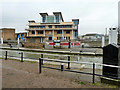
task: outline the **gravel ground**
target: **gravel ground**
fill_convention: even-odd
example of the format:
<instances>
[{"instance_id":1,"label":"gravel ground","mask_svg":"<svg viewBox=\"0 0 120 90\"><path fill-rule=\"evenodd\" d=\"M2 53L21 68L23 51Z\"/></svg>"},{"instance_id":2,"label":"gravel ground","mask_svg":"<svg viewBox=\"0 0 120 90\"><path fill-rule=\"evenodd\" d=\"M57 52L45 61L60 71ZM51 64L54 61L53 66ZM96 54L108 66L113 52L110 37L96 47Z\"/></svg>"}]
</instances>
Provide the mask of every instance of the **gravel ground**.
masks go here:
<instances>
[{"instance_id":1,"label":"gravel ground","mask_svg":"<svg viewBox=\"0 0 120 90\"><path fill-rule=\"evenodd\" d=\"M38 63L28 62L24 62L22 63L18 61L12 60L2 60L2 87L5 88L105 88L116 87L114 86L113 86L102 84L97 83L93 85L93 84L87 81L86 80L90 77L83 75L74 73L70 72L67 72L63 71L63 72L51 69L43 68L41 74L38 73ZM87 79L85 80L86 79L80 80L84 77L83 76ZM59 69L59 66L55 66L53 67L58 67ZM52 65L48 65L46 66L50 66Z\"/></svg>"}]
</instances>

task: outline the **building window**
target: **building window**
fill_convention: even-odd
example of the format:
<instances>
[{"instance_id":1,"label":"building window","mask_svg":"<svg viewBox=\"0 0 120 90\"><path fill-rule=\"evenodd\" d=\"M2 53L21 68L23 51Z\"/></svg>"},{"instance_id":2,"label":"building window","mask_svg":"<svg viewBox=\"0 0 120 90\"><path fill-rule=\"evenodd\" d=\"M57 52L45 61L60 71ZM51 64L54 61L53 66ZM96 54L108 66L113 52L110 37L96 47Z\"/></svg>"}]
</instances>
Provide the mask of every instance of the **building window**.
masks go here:
<instances>
[{"instance_id":1,"label":"building window","mask_svg":"<svg viewBox=\"0 0 120 90\"><path fill-rule=\"evenodd\" d=\"M66 31L66 34L70 34L70 31Z\"/></svg>"},{"instance_id":2,"label":"building window","mask_svg":"<svg viewBox=\"0 0 120 90\"><path fill-rule=\"evenodd\" d=\"M66 37L66 40L70 40L70 37Z\"/></svg>"},{"instance_id":3,"label":"building window","mask_svg":"<svg viewBox=\"0 0 120 90\"><path fill-rule=\"evenodd\" d=\"M35 28L41 28L42 29L46 27L43 25L39 26L35 26Z\"/></svg>"},{"instance_id":4,"label":"building window","mask_svg":"<svg viewBox=\"0 0 120 90\"><path fill-rule=\"evenodd\" d=\"M52 40L52 37L49 37L49 40Z\"/></svg>"},{"instance_id":5,"label":"building window","mask_svg":"<svg viewBox=\"0 0 120 90\"><path fill-rule=\"evenodd\" d=\"M32 34L35 34L35 31L32 31Z\"/></svg>"},{"instance_id":6,"label":"building window","mask_svg":"<svg viewBox=\"0 0 120 90\"><path fill-rule=\"evenodd\" d=\"M68 37L69 39L70 41L70 37Z\"/></svg>"},{"instance_id":7,"label":"building window","mask_svg":"<svg viewBox=\"0 0 120 90\"><path fill-rule=\"evenodd\" d=\"M19 34L17 34L17 38L19 38Z\"/></svg>"},{"instance_id":8,"label":"building window","mask_svg":"<svg viewBox=\"0 0 120 90\"><path fill-rule=\"evenodd\" d=\"M62 37L59 37L59 40L62 40Z\"/></svg>"},{"instance_id":9,"label":"building window","mask_svg":"<svg viewBox=\"0 0 120 90\"><path fill-rule=\"evenodd\" d=\"M21 34L21 39L24 40L24 34Z\"/></svg>"},{"instance_id":10,"label":"building window","mask_svg":"<svg viewBox=\"0 0 120 90\"><path fill-rule=\"evenodd\" d=\"M62 37L57 37L57 40L62 40Z\"/></svg>"},{"instance_id":11,"label":"building window","mask_svg":"<svg viewBox=\"0 0 120 90\"><path fill-rule=\"evenodd\" d=\"M29 27L33 29L36 28L41 28L41 29L45 28L45 25L40 25L42 26L31 26Z\"/></svg>"},{"instance_id":12,"label":"building window","mask_svg":"<svg viewBox=\"0 0 120 90\"><path fill-rule=\"evenodd\" d=\"M30 38L30 43L35 43L35 38Z\"/></svg>"},{"instance_id":13,"label":"building window","mask_svg":"<svg viewBox=\"0 0 120 90\"><path fill-rule=\"evenodd\" d=\"M57 33L58 34L62 34L62 30L58 30Z\"/></svg>"},{"instance_id":14,"label":"building window","mask_svg":"<svg viewBox=\"0 0 120 90\"><path fill-rule=\"evenodd\" d=\"M55 28L72 28L72 25L55 25Z\"/></svg>"},{"instance_id":15,"label":"building window","mask_svg":"<svg viewBox=\"0 0 120 90\"><path fill-rule=\"evenodd\" d=\"M43 34L43 31L38 31L38 34Z\"/></svg>"},{"instance_id":16,"label":"building window","mask_svg":"<svg viewBox=\"0 0 120 90\"><path fill-rule=\"evenodd\" d=\"M45 22L46 21L46 17L44 15L42 18L42 22Z\"/></svg>"},{"instance_id":17,"label":"building window","mask_svg":"<svg viewBox=\"0 0 120 90\"><path fill-rule=\"evenodd\" d=\"M38 28L45 28L45 26L38 26Z\"/></svg>"},{"instance_id":18,"label":"building window","mask_svg":"<svg viewBox=\"0 0 120 90\"><path fill-rule=\"evenodd\" d=\"M50 28L52 28L52 25L47 26Z\"/></svg>"},{"instance_id":19,"label":"building window","mask_svg":"<svg viewBox=\"0 0 120 90\"><path fill-rule=\"evenodd\" d=\"M56 22L59 22L59 15L56 15Z\"/></svg>"}]
</instances>

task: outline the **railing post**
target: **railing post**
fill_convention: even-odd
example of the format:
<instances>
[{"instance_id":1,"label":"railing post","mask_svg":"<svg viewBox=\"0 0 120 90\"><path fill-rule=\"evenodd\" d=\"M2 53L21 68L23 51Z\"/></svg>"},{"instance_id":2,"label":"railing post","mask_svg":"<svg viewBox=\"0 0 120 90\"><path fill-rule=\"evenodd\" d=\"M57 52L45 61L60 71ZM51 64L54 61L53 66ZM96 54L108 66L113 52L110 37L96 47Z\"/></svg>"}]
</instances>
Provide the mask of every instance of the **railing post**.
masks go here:
<instances>
[{"instance_id":1,"label":"railing post","mask_svg":"<svg viewBox=\"0 0 120 90\"><path fill-rule=\"evenodd\" d=\"M43 65L43 54L41 54L41 65Z\"/></svg>"},{"instance_id":2,"label":"railing post","mask_svg":"<svg viewBox=\"0 0 120 90\"><path fill-rule=\"evenodd\" d=\"M68 65L67 69L70 69L70 56L68 56Z\"/></svg>"},{"instance_id":3,"label":"railing post","mask_svg":"<svg viewBox=\"0 0 120 90\"><path fill-rule=\"evenodd\" d=\"M23 52L21 52L21 62L23 62Z\"/></svg>"},{"instance_id":4,"label":"railing post","mask_svg":"<svg viewBox=\"0 0 120 90\"><path fill-rule=\"evenodd\" d=\"M54 45L54 39L53 42L53 48L55 48Z\"/></svg>"},{"instance_id":5,"label":"railing post","mask_svg":"<svg viewBox=\"0 0 120 90\"><path fill-rule=\"evenodd\" d=\"M69 44L68 48L71 48L71 41L69 39Z\"/></svg>"},{"instance_id":6,"label":"railing post","mask_svg":"<svg viewBox=\"0 0 120 90\"><path fill-rule=\"evenodd\" d=\"M41 58L39 58L39 75L42 71L41 64Z\"/></svg>"},{"instance_id":7,"label":"railing post","mask_svg":"<svg viewBox=\"0 0 120 90\"><path fill-rule=\"evenodd\" d=\"M61 64L61 71L65 70L64 69L63 64Z\"/></svg>"},{"instance_id":8,"label":"railing post","mask_svg":"<svg viewBox=\"0 0 120 90\"><path fill-rule=\"evenodd\" d=\"M93 85L95 83L94 78L95 80L95 63L93 63Z\"/></svg>"},{"instance_id":9,"label":"railing post","mask_svg":"<svg viewBox=\"0 0 120 90\"><path fill-rule=\"evenodd\" d=\"M6 61L7 59L7 52L6 50L5 59Z\"/></svg>"}]
</instances>

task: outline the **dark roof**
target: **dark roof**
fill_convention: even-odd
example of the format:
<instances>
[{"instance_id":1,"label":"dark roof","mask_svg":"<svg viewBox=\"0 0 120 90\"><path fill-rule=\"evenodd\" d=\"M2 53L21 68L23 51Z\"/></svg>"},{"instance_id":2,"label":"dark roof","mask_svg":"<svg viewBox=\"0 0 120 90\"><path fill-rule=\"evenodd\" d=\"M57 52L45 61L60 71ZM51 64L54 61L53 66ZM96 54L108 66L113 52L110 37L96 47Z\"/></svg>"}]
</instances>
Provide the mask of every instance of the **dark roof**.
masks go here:
<instances>
[{"instance_id":1,"label":"dark roof","mask_svg":"<svg viewBox=\"0 0 120 90\"><path fill-rule=\"evenodd\" d=\"M26 33L28 32L18 32L16 33L14 34L21 34Z\"/></svg>"},{"instance_id":2,"label":"dark roof","mask_svg":"<svg viewBox=\"0 0 120 90\"><path fill-rule=\"evenodd\" d=\"M78 25L79 23L79 19L72 19L72 21L78 21Z\"/></svg>"},{"instance_id":3,"label":"dark roof","mask_svg":"<svg viewBox=\"0 0 120 90\"><path fill-rule=\"evenodd\" d=\"M42 16L47 15L48 17L48 13L38 13Z\"/></svg>"},{"instance_id":4,"label":"dark roof","mask_svg":"<svg viewBox=\"0 0 120 90\"><path fill-rule=\"evenodd\" d=\"M95 36L97 35L101 36L101 34L87 34L83 36Z\"/></svg>"},{"instance_id":5,"label":"dark roof","mask_svg":"<svg viewBox=\"0 0 120 90\"><path fill-rule=\"evenodd\" d=\"M108 45L103 47L104 48L109 46L113 46L119 48L120 48L120 46L115 44L116 43L113 43Z\"/></svg>"},{"instance_id":6,"label":"dark roof","mask_svg":"<svg viewBox=\"0 0 120 90\"><path fill-rule=\"evenodd\" d=\"M0 28L0 30L15 30L15 28Z\"/></svg>"},{"instance_id":7,"label":"dark roof","mask_svg":"<svg viewBox=\"0 0 120 90\"><path fill-rule=\"evenodd\" d=\"M28 20L28 22L34 22L35 24L35 20Z\"/></svg>"}]
</instances>

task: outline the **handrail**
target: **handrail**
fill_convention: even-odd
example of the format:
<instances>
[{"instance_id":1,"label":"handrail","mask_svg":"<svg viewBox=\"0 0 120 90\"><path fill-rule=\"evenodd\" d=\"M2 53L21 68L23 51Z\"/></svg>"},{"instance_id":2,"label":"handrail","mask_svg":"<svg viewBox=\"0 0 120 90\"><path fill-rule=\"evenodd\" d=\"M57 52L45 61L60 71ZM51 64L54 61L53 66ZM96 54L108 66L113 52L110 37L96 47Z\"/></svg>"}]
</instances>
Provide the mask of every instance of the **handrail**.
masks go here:
<instances>
[{"instance_id":1,"label":"handrail","mask_svg":"<svg viewBox=\"0 0 120 90\"><path fill-rule=\"evenodd\" d=\"M61 69L59 69L57 70L66 71L73 72L85 74L92 75L93 77L92 76L93 80L92 78L93 83L95 83L94 79L95 81L95 76L102 76L104 75L96 74L95 72L95 68L96 66L95 65L105 66L115 68L120 68L120 66L110 65L98 63L94 63L93 61L93 63L87 62L73 61L70 61L70 56L68 56L68 59L68 60L53 59L47 58L43 58L43 55L53 55L51 54L41 54L41 57L39 59L39 73L43 72L42 71L42 67L44 67L43 64L44 66L43 61L49 61L58 62L62 63L61 65ZM90 66L90 63L93 67L93 72L91 73L85 72L75 71L71 69L70 68L70 63L83 64L89 64ZM19 59L20 58L21 58L21 62L24 62L23 59L26 58L30 59L29 57L23 57L23 52L19 53L20 55ZM15 57L17 56L12 56L8 55L7 50L6 52L5 59L6 61L8 57ZM63 64L64 63L68 63L68 67L64 70ZM104 76L107 77L119 79L120 77L112 77L108 75L109 76ZM34 60L35 62L35 58L30 58L32 59L30 60ZM61 56L67 56L67 55L58 55ZM51 66L50 68L53 69ZM53 68L55 69L57 69L57 68Z\"/></svg>"},{"instance_id":2,"label":"handrail","mask_svg":"<svg viewBox=\"0 0 120 90\"><path fill-rule=\"evenodd\" d=\"M54 62L57 61L58 62L68 63L69 62L69 63L76 63L76 64L91 64L92 65L93 63L90 63L90 62L68 61L69 60L49 59L49 58L40 58L46 60L46 61L54 61ZM99 66L107 66L107 67L120 68L120 66L115 66L115 65L108 65L109 64L95 63L95 65L99 65ZM58 55L58 54L46 54L46 53L44 54L44 53L33 53L33 54L53 55L53 56L73 56L73 55ZM23 57L23 58L34 59L34 58ZM25 53L30 53L30 52L25 52ZM7 55L11 57L13 56ZM75 57L78 57L78 56L75 56ZM14 56L13 57L14 57Z\"/></svg>"},{"instance_id":3,"label":"handrail","mask_svg":"<svg viewBox=\"0 0 120 90\"><path fill-rule=\"evenodd\" d=\"M113 67L116 68L120 68L120 66L111 65L98 63L94 63L101 66Z\"/></svg>"},{"instance_id":4,"label":"handrail","mask_svg":"<svg viewBox=\"0 0 120 90\"><path fill-rule=\"evenodd\" d=\"M59 62L68 63L68 62L72 63L81 64L89 64L93 65L93 63L85 62L73 61L62 60L56 59L43 58L40 58L46 61L50 61ZM120 68L120 66L110 65L105 64L95 63L96 65L105 66L109 67Z\"/></svg>"},{"instance_id":5,"label":"handrail","mask_svg":"<svg viewBox=\"0 0 120 90\"><path fill-rule=\"evenodd\" d=\"M55 59L44 58L40 58L46 61L50 61L59 62L68 63L68 62L72 63L81 64L91 64L92 65L94 63L84 62L72 61L63 60Z\"/></svg>"}]
</instances>

